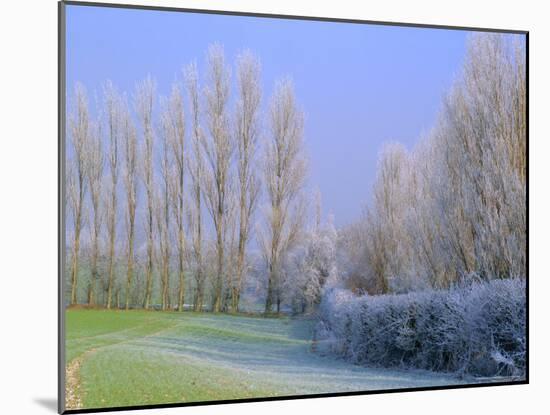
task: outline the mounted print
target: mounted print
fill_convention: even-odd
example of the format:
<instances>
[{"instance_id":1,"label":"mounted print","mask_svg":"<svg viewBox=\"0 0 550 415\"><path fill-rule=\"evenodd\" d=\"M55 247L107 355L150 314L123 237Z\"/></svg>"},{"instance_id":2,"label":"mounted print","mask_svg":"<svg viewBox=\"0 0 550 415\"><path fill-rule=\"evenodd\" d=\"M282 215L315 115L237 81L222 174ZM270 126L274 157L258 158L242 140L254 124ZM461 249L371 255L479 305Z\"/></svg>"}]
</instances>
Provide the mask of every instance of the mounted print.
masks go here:
<instances>
[{"instance_id":1,"label":"mounted print","mask_svg":"<svg viewBox=\"0 0 550 415\"><path fill-rule=\"evenodd\" d=\"M464 387L528 383L528 256L527 245L528 119L527 114L528 32L515 31L76 2L59 3L60 233L60 287L59 412L82 412Z\"/></svg>"}]
</instances>

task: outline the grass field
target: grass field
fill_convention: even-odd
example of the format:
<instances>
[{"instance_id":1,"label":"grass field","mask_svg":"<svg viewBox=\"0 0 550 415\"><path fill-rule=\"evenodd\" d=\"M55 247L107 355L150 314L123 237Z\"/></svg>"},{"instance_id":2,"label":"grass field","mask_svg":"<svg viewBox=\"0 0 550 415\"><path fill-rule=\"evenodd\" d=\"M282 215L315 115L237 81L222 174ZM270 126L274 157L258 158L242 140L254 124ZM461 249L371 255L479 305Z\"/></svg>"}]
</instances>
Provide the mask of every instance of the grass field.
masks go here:
<instances>
[{"instance_id":1,"label":"grass field","mask_svg":"<svg viewBox=\"0 0 550 415\"><path fill-rule=\"evenodd\" d=\"M201 313L87 310L68 310L66 314L66 345L69 392L77 398L67 402L68 408L90 408L278 396L427 386L446 385L467 382L451 376L426 372L363 368L329 357L320 356L311 350L312 322L304 319L250 317Z\"/></svg>"}]
</instances>

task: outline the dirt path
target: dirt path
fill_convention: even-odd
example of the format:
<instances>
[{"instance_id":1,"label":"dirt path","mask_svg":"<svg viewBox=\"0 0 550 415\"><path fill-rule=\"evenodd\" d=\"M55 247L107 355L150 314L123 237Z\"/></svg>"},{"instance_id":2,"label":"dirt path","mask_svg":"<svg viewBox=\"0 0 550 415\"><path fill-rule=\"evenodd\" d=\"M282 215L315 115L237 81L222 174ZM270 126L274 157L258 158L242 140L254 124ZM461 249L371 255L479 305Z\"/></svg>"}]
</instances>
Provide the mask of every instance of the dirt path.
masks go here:
<instances>
[{"instance_id":1,"label":"dirt path","mask_svg":"<svg viewBox=\"0 0 550 415\"><path fill-rule=\"evenodd\" d=\"M81 355L73 359L66 369L65 390L65 409L83 409L83 392L81 384L80 369L84 360L99 349L130 342L135 339L130 339L128 340L118 341L108 344L90 349L86 351ZM88 336L76 339L77 341L95 339L93 338L107 337L112 336L112 332L93 336ZM152 336L160 335L162 332L170 330L172 327L168 327L149 334L140 339L146 339ZM116 332L117 337L122 333L127 333L140 327L133 327L133 328L123 330Z\"/></svg>"},{"instance_id":2,"label":"dirt path","mask_svg":"<svg viewBox=\"0 0 550 415\"><path fill-rule=\"evenodd\" d=\"M83 408L80 375L80 368L83 360L96 351L96 349L90 349L80 356L72 360L66 369L65 392L65 409L79 409Z\"/></svg>"}]
</instances>

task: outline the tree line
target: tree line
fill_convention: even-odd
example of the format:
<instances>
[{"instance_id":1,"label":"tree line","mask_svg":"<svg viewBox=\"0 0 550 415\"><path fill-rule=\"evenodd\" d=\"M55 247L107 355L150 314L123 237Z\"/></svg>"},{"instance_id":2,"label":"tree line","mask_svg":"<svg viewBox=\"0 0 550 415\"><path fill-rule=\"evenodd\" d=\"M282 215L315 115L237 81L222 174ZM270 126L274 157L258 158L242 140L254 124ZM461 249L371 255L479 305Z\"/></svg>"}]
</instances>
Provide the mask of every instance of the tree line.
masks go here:
<instances>
[{"instance_id":1,"label":"tree line","mask_svg":"<svg viewBox=\"0 0 550 415\"><path fill-rule=\"evenodd\" d=\"M400 144L390 143L381 150L373 192L373 200L357 223L340 232L340 272L348 287L356 291L374 294L412 291L428 287L447 288L466 277L484 280L526 276L527 216L526 185L527 174L526 65L525 44L509 35L493 34L477 34L470 37L466 56L461 73L444 101L436 124L428 135L410 151Z\"/></svg>"},{"instance_id":2,"label":"tree line","mask_svg":"<svg viewBox=\"0 0 550 415\"><path fill-rule=\"evenodd\" d=\"M297 312L313 311L321 301L326 285L347 287L357 293L381 294L448 288L465 279L486 280L526 276L526 223L527 145L525 45L509 34L477 34L470 36L463 68L443 102L435 126L410 150L397 143L386 144L380 154L371 200L357 222L337 230L331 219L322 222L320 193L313 204L305 191L308 159L303 146L304 118L289 80L278 81L267 105L263 105L260 62L251 52L243 52L236 58L234 78L221 46L213 44L206 53L206 77L200 79L196 63L187 66L167 97L157 97L155 82L149 77L137 84L130 98L119 92L111 82L105 83L98 116L91 117L86 92L80 84L76 85L68 122L67 175L67 247L68 303L137 308L183 309L186 303L194 310L237 311L242 306L245 281L257 280L265 312L279 311L286 306ZM309 205L315 206L315 215L309 215Z\"/></svg>"},{"instance_id":3,"label":"tree line","mask_svg":"<svg viewBox=\"0 0 550 415\"><path fill-rule=\"evenodd\" d=\"M282 291L281 266L287 252L293 249L304 227L304 188L307 166L303 143L303 114L296 101L292 81L285 79L276 82L267 110L262 108L261 68L258 59L248 50L238 55L234 80L221 45L213 44L206 53L206 77L201 84L196 62L186 66L167 97L157 97L155 81L150 77L137 84L131 97L118 91L111 81L105 82L97 117L92 117L85 88L80 84L75 85L67 126L68 137L66 173L68 304L129 308L139 307L183 310L186 303L195 310L238 311L245 278L251 269L250 242L254 231L267 279L265 311L280 310Z\"/></svg>"}]
</instances>

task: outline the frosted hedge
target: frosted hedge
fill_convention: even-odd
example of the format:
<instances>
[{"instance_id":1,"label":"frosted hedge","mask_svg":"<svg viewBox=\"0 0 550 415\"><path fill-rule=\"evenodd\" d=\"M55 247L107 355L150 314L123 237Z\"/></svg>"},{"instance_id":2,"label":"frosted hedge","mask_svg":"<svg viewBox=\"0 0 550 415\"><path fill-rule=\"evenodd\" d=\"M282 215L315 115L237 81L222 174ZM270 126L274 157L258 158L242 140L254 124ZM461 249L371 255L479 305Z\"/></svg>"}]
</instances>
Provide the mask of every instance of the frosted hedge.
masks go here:
<instances>
[{"instance_id":1,"label":"frosted hedge","mask_svg":"<svg viewBox=\"0 0 550 415\"><path fill-rule=\"evenodd\" d=\"M347 290L337 289L327 290L320 307L321 318L316 330L317 348L321 353L334 353L358 364L391 367L411 367L436 371L453 372L478 376L524 376L526 363L526 288L524 278L471 283L446 290L433 290L395 295L366 296L357 297Z\"/></svg>"}]
</instances>

